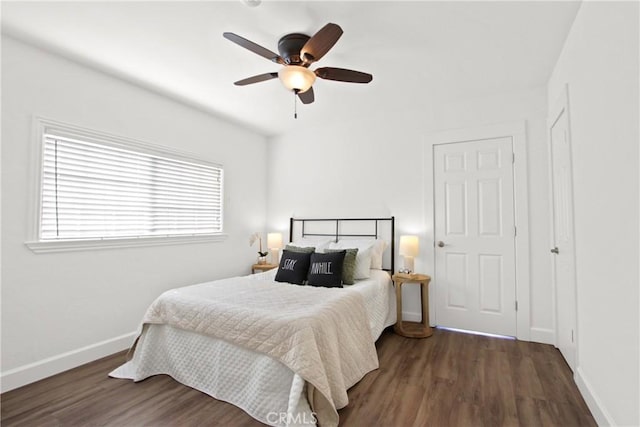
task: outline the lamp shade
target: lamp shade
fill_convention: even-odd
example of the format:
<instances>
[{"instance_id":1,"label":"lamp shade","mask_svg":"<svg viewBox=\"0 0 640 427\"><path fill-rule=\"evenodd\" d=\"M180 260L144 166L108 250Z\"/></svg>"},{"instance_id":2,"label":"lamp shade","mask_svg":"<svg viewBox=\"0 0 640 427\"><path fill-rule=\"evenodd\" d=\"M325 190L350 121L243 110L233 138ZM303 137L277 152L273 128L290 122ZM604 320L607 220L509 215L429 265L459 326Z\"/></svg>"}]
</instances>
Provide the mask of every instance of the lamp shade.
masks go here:
<instances>
[{"instance_id":1,"label":"lamp shade","mask_svg":"<svg viewBox=\"0 0 640 427\"><path fill-rule=\"evenodd\" d=\"M405 235L400 237L400 243L399 252L401 256L414 257L418 256L419 249L418 236Z\"/></svg>"},{"instance_id":2,"label":"lamp shade","mask_svg":"<svg viewBox=\"0 0 640 427\"><path fill-rule=\"evenodd\" d=\"M283 242L281 233L268 233L267 238L267 247L270 249L278 249L282 248L282 244Z\"/></svg>"},{"instance_id":3,"label":"lamp shade","mask_svg":"<svg viewBox=\"0 0 640 427\"><path fill-rule=\"evenodd\" d=\"M302 93L307 91L312 86L316 78L316 74L307 68L300 66L289 65L281 68L278 72L279 79L288 90L297 90Z\"/></svg>"}]
</instances>

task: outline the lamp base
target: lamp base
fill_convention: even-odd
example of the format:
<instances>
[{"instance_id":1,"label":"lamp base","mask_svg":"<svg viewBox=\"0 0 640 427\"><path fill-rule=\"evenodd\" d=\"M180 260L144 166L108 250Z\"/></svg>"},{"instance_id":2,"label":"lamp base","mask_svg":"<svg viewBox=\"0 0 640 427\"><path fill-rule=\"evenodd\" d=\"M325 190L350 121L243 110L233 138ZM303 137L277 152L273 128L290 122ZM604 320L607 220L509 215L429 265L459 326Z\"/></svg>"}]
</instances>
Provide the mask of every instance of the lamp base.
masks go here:
<instances>
[{"instance_id":1,"label":"lamp base","mask_svg":"<svg viewBox=\"0 0 640 427\"><path fill-rule=\"evenodd\" d=\"M275 265L279 265L279 249L270 249L271 257L271 263Z\"/></svg>"},{"instance_id":2,"label":"lamp base","mask_svg":"<svg viewBox=\"0 0 640 427\"><path fill-rule=\"evenodd\" d=\"M409 274L413 273L414 269L414 257L408 256L404 256L404 268L401 272Z\"/></svg>"}]
</instances>

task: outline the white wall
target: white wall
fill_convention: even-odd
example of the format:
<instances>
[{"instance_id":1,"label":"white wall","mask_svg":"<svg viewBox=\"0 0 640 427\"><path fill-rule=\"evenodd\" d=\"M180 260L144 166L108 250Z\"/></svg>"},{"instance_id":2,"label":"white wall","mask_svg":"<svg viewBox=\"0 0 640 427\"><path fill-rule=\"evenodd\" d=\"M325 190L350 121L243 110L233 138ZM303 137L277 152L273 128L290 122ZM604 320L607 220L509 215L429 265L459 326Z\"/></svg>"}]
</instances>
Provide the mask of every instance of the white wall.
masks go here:
<instances>
[{"instance_id":1,"label":"white wall","mask_svg":"<svg viewBox=\"0 0 640 427\"><path fill-rule=\"evenodd\" d=\"M638 92L639 88L638 45L638 2L583 2L548 85L548 99L550 107L559 97L566 83L569 87L569 114L571 127L574 194L577 289L577 357L576 380L597 421L602 425L640 426L639 355L639 299L638 200L639 187L638 162Z\"/></svg>"},{"instance_id":2,"label":"white wall","mask_svg":"<svg viewBox=\"0 0 640 427\"><path fill-rule=\"evenodd\" d=\"M266 141L263 137L130 84L3 36L2 57L2 377L5 390L124 348L128 345L148 305L165 289L234 275L248 274L250 265L255 262L256 250L247 246L250 232L264 230L266 202ZM190 152L209 160L223 164L225 172L225 231L229 235L225 242L60 253L34 254L23 244L27 239L28 222L32 220L28 211L29 199L38 197L30 193L31 137L31 120L34 114L89 128Z\"/></svg>"},{"instance_id":3,"label":"white wall","mask_svg":"<svg viewBox=\"0 0 640 427\"><path fill-rule=\"evenodd\" d=\"M381 101L379 116L358 118L357 114L297 133L283 135L270 139L269 162L268 221L270 228L285 230L289 216L349 217L360 216L396 216L398 234L418 234L421 238L421 254L416 261L415 270L433 275L428 246L432 243L430 227L425 223L424 174L431 170L425 167L423 152L427 135L435 130L472 127L526 119L529 157L529 208L531 239L531 335L533 340L551 343L554 339L553 332L551 281L548 242L549 230L548 173L545 129L546 107L546 93L543 87L524 91L450 103L419 111L402 111ZM404 307L408 319L419 317L418 292L416 288L407 290ZM401 266L401 260L396 260L396 265Z\"/></svg>"}]
</instances>

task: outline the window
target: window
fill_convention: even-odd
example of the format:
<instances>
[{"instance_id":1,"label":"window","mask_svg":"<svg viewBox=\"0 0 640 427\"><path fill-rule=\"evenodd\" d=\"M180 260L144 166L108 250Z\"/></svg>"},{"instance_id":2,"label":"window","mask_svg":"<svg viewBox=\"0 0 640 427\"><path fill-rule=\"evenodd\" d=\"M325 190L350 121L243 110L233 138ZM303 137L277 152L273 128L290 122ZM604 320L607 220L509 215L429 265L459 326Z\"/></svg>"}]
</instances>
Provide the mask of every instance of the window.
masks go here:
<instances>
[{"instance_id":1,"label":"window","mask_svg":"<svg viewBox=\"0 0 640 427\"><path fill-rule=\"evenodd\" d=\"M38 239L39 243L102 240L114 241L166 239L215 236L223 232L223 170L221 166L132 141L93 132L74 132L59 126L45 125L41 126L42 158Z\"/></svg>"}]
</instances>

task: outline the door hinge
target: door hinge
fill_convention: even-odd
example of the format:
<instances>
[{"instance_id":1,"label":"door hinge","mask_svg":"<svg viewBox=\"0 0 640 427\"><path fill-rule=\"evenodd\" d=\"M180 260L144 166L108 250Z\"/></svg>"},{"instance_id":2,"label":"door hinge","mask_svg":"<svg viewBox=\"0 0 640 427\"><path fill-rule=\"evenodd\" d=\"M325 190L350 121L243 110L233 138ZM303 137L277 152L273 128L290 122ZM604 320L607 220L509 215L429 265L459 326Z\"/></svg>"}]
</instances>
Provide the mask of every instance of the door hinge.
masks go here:
<instances>
[{"instance_id":1,"label":"door hinge","mask_svg":"<svg viewBox=\"0 0 640 427\"><path fill-rule=\"evenodd\" d=\"M515 153L512 153L512 162L514 165L515 161Z\"/></svg>"},{"instance_id":2,"label":"door hinge","mask_svg":"<svg viewBox=\"0 0 640 427\"><path fill-rule=\"evenodd\" d=\"M575 331L571 330L571 342L574 343L574 332Z\"/></svg>"},{"instance_id":3,"label":"door hinge","mask_svg":"<svg viewBox=\"0 0 640 427\"><path fill-rule=\"evenodd\" d=\"M517 226L514 225L514 237L517 236Z\"/></svg>"},{"instance_id":4,"label":"door hinge","mask_svg":"<svg viewBox=\"0 0 640 427\"><path fill-rule=\"evenodd\" d=\"M518 311L518 301L515 301L515 311Z\"/></svg>"}]
</instances>

